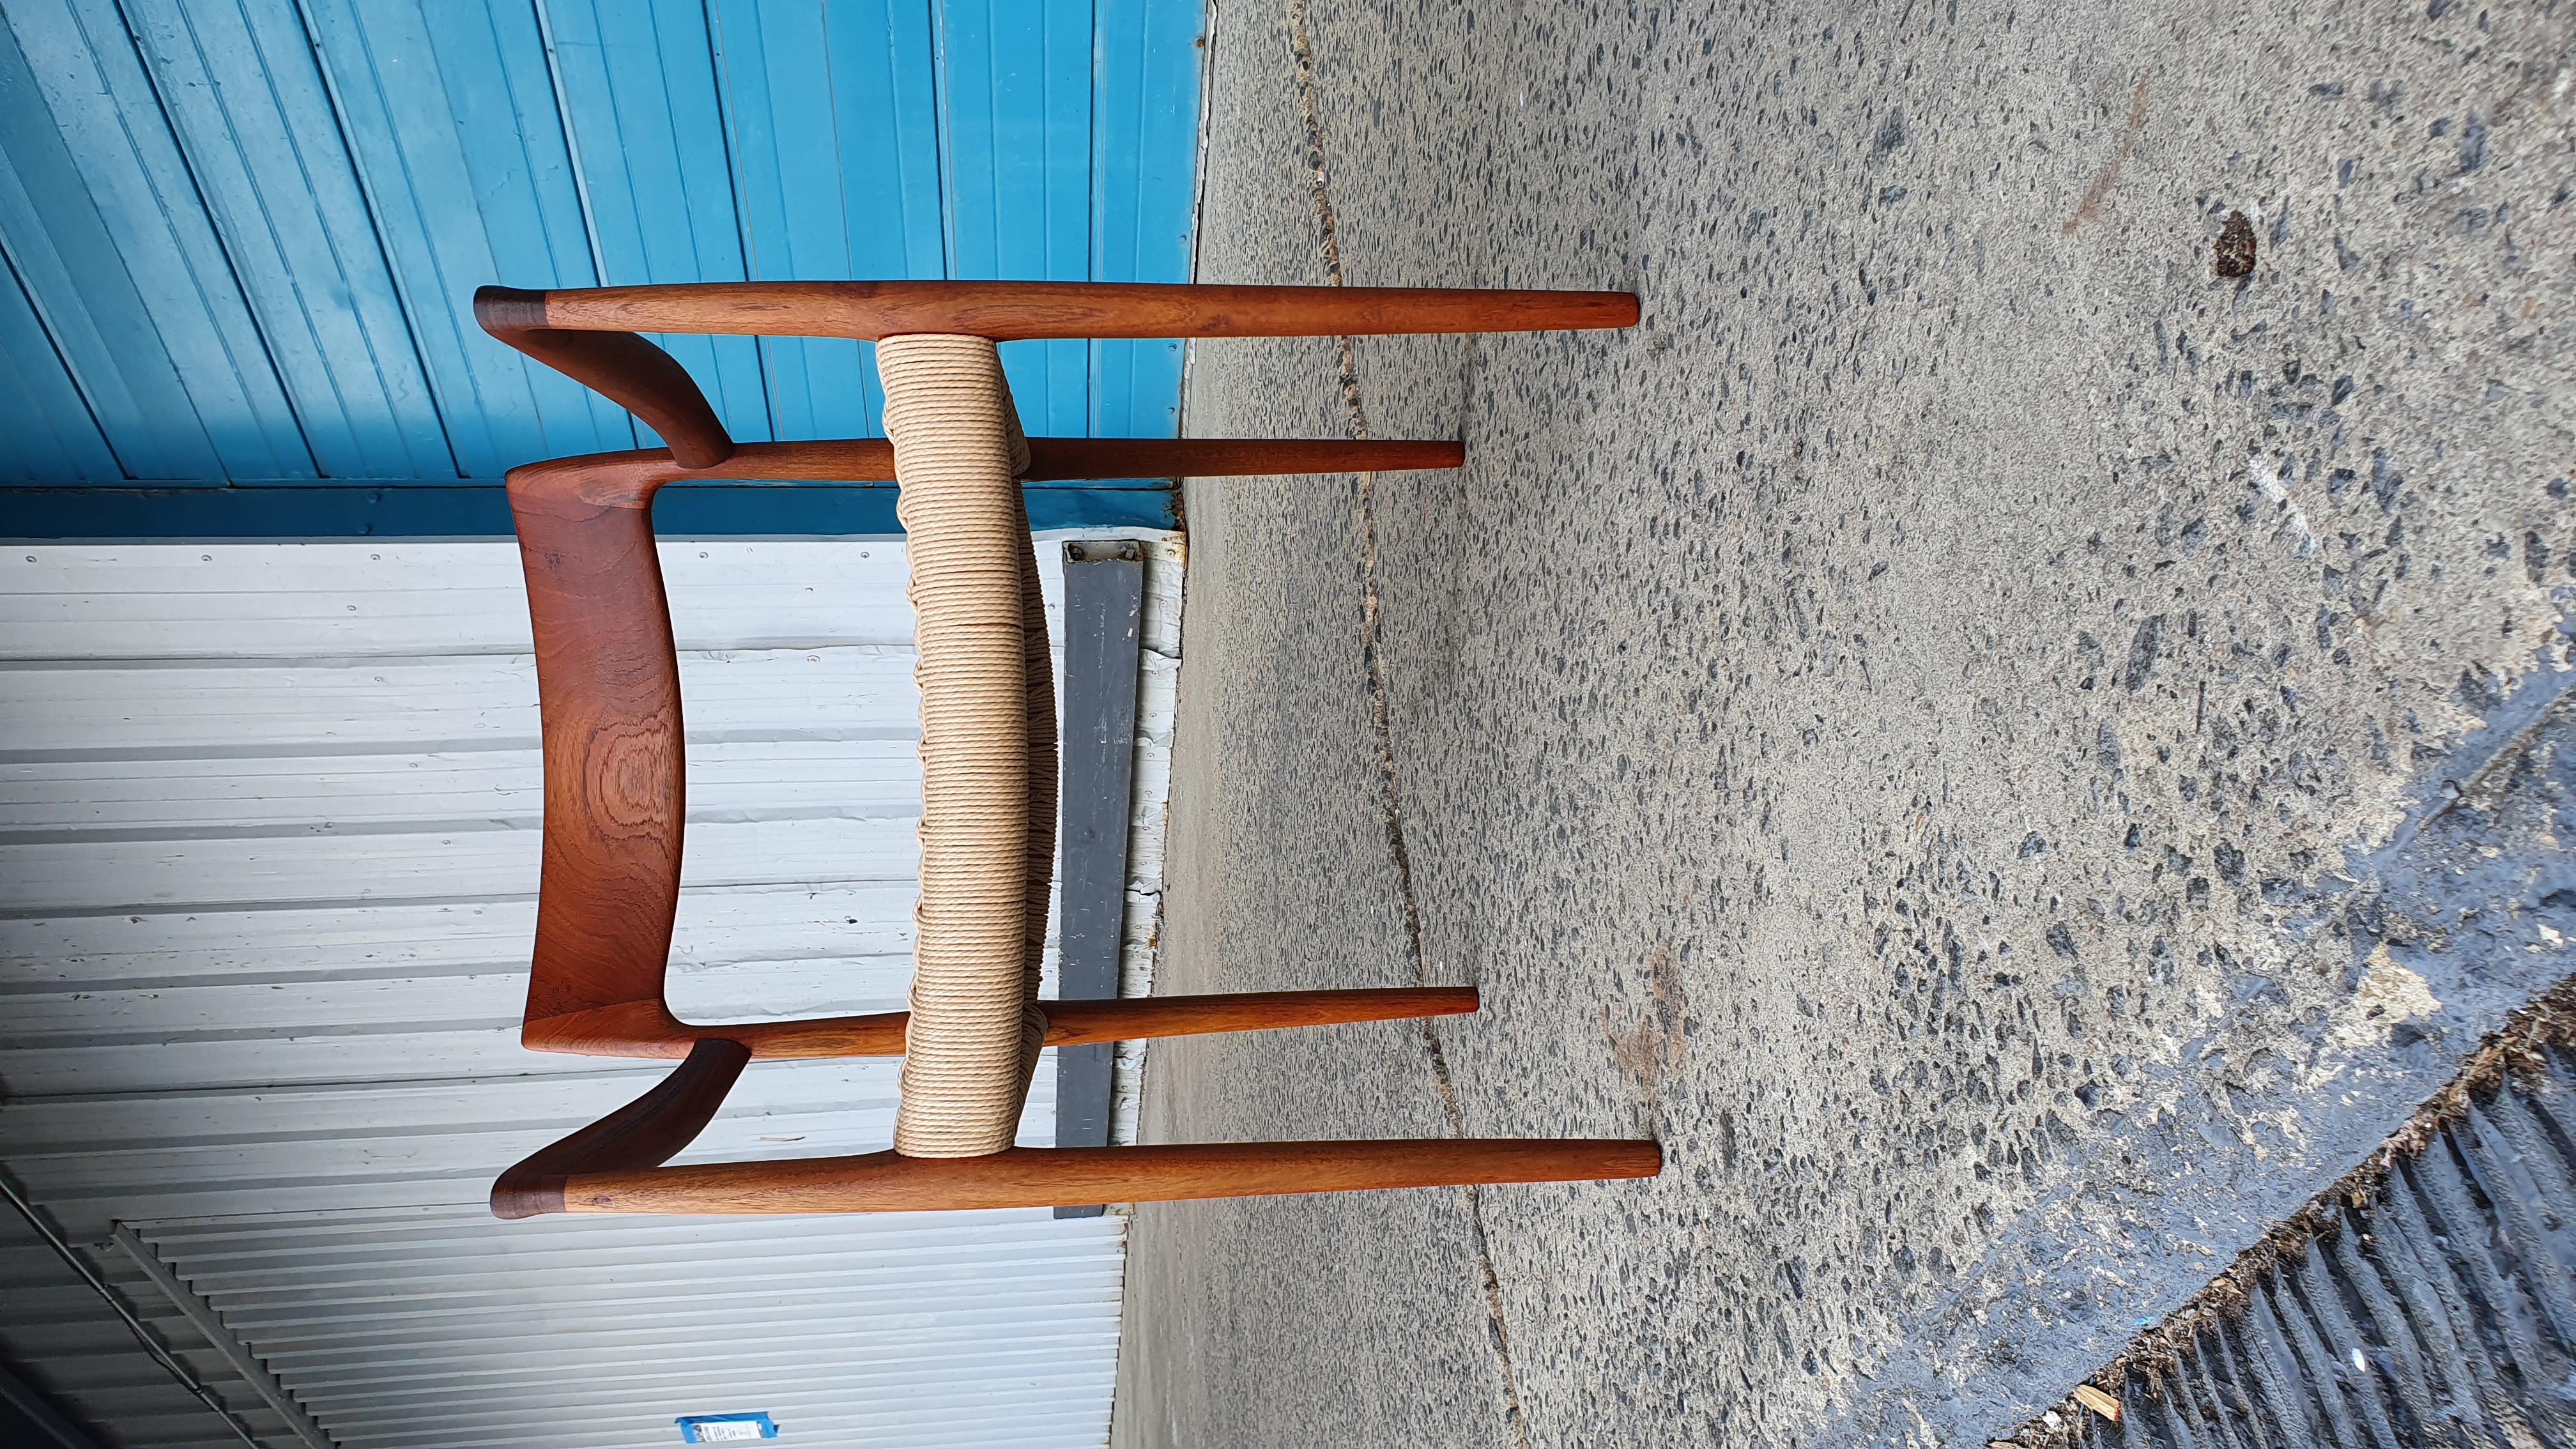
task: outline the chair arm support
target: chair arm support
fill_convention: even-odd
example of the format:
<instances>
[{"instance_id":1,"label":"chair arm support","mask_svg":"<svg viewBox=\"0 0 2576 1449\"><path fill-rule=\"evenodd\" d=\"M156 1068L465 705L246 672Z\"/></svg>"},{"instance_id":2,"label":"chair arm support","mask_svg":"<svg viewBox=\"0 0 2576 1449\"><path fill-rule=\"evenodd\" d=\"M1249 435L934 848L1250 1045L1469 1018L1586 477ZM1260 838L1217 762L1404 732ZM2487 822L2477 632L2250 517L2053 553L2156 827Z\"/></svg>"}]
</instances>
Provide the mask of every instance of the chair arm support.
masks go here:
<instances>
[{"instance_id":1,"label":"chair arm support","mask_svg":"<svg viewBox=\"0 0 2576 1449\"><path fill-rule=\"evenodd\" d=\"M744 1214L909 1211L1040 1207L1067 1203L1169 1201L1231 1196L1293 1194L1472 1184L1652 1178L1662 1170L1661 1146L1651 1140L1426 1139L1185 1144L1057 1149L1015 1147L968 1158L918 1158L887 1152L854 1156L581 1173L551 1183L543 1211Z\"/></svg>"},{"instance_id":2,"label":"chair arm support","mask_svg":"<svg viewBox=\"0 0 2576 1449\"><path fill-rule=\"evenodd\" d=\"M545 293L488 286L477 291L473 307L478 321L490 335L621 405L661 434L678 463L693 470L715 466L730 456L735 445L691 376L661 347L631 332L554 329L545 325Z\"/></svg>"},{"instance_id":3,"label":"chair arm support","mask_svg":"<svg viewBox=\"0 0 2576 1449\"><path fill-rule=\"evenodd\" d=\"M637 1100L514 1164L496 1179L491 1195L492 1212L506 1220L562 1210L565 1179L580 1174L627 1172L658 1167L688 1146L719 1108L752 1055L741 1043L713 1038L698 1040L679 1068Z\"/></svg>"}]
</instances>

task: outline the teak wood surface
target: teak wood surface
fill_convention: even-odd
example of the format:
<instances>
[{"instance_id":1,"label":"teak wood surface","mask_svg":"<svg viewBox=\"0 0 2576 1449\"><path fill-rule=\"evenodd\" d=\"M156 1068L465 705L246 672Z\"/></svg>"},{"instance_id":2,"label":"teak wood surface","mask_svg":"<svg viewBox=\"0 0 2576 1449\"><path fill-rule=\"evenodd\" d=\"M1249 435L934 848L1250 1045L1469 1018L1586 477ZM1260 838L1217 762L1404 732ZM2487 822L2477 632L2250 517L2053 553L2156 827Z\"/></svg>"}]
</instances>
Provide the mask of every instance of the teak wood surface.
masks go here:
<instances>
[{"instance_id":1,"label":"teak wood surface","mask_svg":"<svg viewBox=\"0 0 2576 1449\"><path fill-rule=\"evenodd\" d=\"M993 281L735 282L530 291L486 286L475 294L476 319L495 336L539 330L821 336L869 340L918 333L967 334L999 341L1074 338L1198 338L1477 333L1626 328L1637 323L1641 310L1633 293L1601 291Z\"/></svg>"},{"instance_id":2,"label":"teak wood surface","mask_svg":"<svg viewBox=\"0 0 2576 1449\"><path fill-rule=\"evenodd\" d=\"M1463 466L1464 446L1454 441L1254 439L1108 439L1040 437L1028 439L1032 461L1025 482L1442 470ZM530 491L554 489L607 499L645 499L665 484L684 481L895 482L892 445L884 438L737 444L722 462L697 469L686 465L667 448L607 452L525 464L510 471L509 482Z\"/></svg>"},{"instance_id":3,"label":"teak wood surface","mask_svg":"<svg viewBox=\"0 0 2576 1449\"><path fill-rule=\"evenodd\" d=\"M538 1211L733 1214L877 1212L1050 1206L1066 1202L1139 1202L1493 1183L1621 1179L1656 1176L1661 1167L1661 1147L1651 1140L1541 1139L1398 1139L1153 1145L1099 1148L1013 1148L972 1158L914 1158L888 1152L842 1157L541 1176L528 1190Z\"/></svg>"},{"instance_id":4,"label":"teak wood surface","mask_svg":"<svg viewBox=\"0 0 2576 1449\"><path fill-rule=\"evenodd\" d=\"M511 1167L493 1187L495 1212L796 1212L1023 1206L1456 1184L1653 1176L1662 1158L1653 1141L1471 1140L1249 1143L1005 1151L969 1158L857 1157L661 1168L703 1129L750 1060L902 1053L908 1016L901 1012L777 1023L689 1024L670 1013L663 987L679 885L686 784L678 667L649 510L659 488L680 480L891 480L893 449L883 439L734 444L685 370L636 330L878 338L916 332L969 333L994 338L1308 335L1623 327L1637 320L1636 299L1624 293L951 282L719 284L477 294L476 315L494 336L631 409L670 446L522 465L507 480L529 591L540 695L545 807L538 921L522 1040L531 1049L684 1060L671 1077L636 1101ZM1049 1045L1468 1013L1479 1006L1474 987L1426 987L1043 1003ZM1328 440L1030 439L1029 480L1457 468L1459 443Z\"/></svg>"}]
</instances>

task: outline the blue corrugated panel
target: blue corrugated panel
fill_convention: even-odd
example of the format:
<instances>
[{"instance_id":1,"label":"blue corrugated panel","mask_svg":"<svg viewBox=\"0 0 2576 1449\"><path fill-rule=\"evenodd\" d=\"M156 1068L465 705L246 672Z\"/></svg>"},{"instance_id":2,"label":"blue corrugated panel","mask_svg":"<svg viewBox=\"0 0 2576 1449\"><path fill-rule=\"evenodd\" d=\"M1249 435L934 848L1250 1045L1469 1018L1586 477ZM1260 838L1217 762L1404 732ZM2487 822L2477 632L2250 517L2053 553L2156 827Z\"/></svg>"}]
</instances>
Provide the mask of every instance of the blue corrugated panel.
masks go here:
<instances>
[{"instance_id":1,"label":"blue corrugated panel","mask_svg":"<svg viewBox=\"0 0 2576 1449\"><path fill-rule=\"evenodd\" d=\"M493 342L471 323L470 298L476 287L496 281L527 287L594 285L595 269L543 45L531 7L471 0L315 0L311 7L321 55L462 471L486 477L531 458L635 446L628 416L587 390Z\"/></svg>"},{"instance_id":2,"label":"blue corrugated panel","mask_svg":"<svg viewBox=\"0 0 2576 1449\"><path fill-rule=\"evenodd\" d=\"M0 496L0 536L31 540L152 538L504 537L512 528L506 495L499 485L443 486L414 484L329 487L134 488L19 488ZM674 484L658 494L653 512L656 528L667 536L899 534L893 485ZM1041 530L1093 527L1171 528L1173 492L1166 488L1038 484L1025 489L1031 527Z\"/></svg>"},{"instance_id":3,"label":"blue corrugated panel","mask_svg":"<svg viewBox=\"0 0 2576 1449\"><path fill-rule=\"evenodd\" d=\"M1196 0L8 0L0 32L0 481L59 485L133 480L204 485L372 480L430 485L491 478L522 460L652 441L622 410L490 340L470 320L474 288L741 279L973 277L1179 281L1188 277L1201 14ZM878 432L882 404L866 346L836 339L665 338L742 439ZM1028 426L1044 434L1173 435L1178 420L1178 343L1013 343L1004 353Z\"/></svg>"},{"instance_id":4,"label":"blue corrugated panel","mask_svg":"<svg viewBox=\"0 0 2576 1449\"><path fill-rule=\"evenodd\" d=\"M195 416L220 472L281 477L308 476L315 470L231 266L113 0L12 0L6 14L86 195L39 198L43 223L71 222L59 241L73 245L89 213L105 232L108 254L75 265L121 269L145 320L139 326L117 318L104 337L129 375L148 365L143 355L158 347L186 397L181 411ZM206 476L201 463L180 472L148 475L192 480Z\"/></svg>"},{"instance_id":5,"label":"blue corrugated panel","mask_svg":"<svg viewBox=\"0 0 2576 1449\"><path fill-rule=\"evenodd\" d=\"M0 482L39 482L55 480L110 482L123 475L12 268L0 293L0 435L7 443L0 451ZM11 189L6 174L0 174L0 195Z\"/></svg>"},{"instance_id":6,"label":"blue corrugated panel","mask_svg":"<svg viewBox=\"0 0 2576 1449\"><path fill-rule=\"evenodd\" d=\"M728 121L749 275L759 279L934 278L947 274L941 236L936 105L931 82L929 15L923 0L861 0L788 6L752 0L714 0L709 9ZM780 438L846 436L880 432L881 394L856 342L764 338L773 425Z\"/></svg>"},{"instance_id":7,"label":"blue corrugated panel","mask_svg":"<svg viewBox=\"0 0 2576 1449\"><path fill-rule=\"evenodd\" d=\"M1089 276L1092 15L1088 6L1045 3L1041 0L934 0L939 45L938 70L944 120L943 174L953 276L1081 281ZM1018 343L1003 348L1003 359L1024 424L1033 434L1083 435L1089 422L1086 344L1080 341Z\"/></svg>"},{"instance_id":8,"label":"blue corrugated panel","mask_svg":"<svg viewBox=\"0 0 2576 1449\"><path fill-rule=\"evenodd\" d=\"M322 75L293 0L124 0L143 58L322 475L334 479L436 480L458 471Z\"/></svg>"},{"instance_id":9,"label":"blue corrugated panel","mask_svg":"<svg viewBox=\"0 0 2576 1449\"><path fill-rule=\"evenodd\" d=\"M1091 276L1104 281L1181 282L1190 278L1195 196L1194 182L1204 10L1202 0L1099 0L1093 102ZM1087 431L1093 436L1178 436L1183 349L1178 340L1095 340L1090 346L1091 397Z\"/></svg>"},{"instance_id":10,"label":"blue corrugated panel","mask_svg":"<svg viewBox=\"0 0 2576 1449\"><path fill-rule=\"evenodd\" d=\"M706 14L697 0L539 0L536 12L550 43L602 278L609 285L745 280L744 246L734 203L726 137ZM757 341L742 337L667 336L657 338L695 377L730 433L742 441L773 437ZM660 441L638 424L647 441Z\"/></svg>"},{"instance_id":11,"label":"blue corrugated panel","mask_svg":"<svg viewBox=\"0 0 2576 1449\"><path fill-rule=\"evenodd\" d=\"M290 476L310 471L300 451L279 459L256 413L237 385L228 399L217 375L232 362L206 309L221 303L199 290L184 249L151 200L134 139L97 70L75 17L59 5L36 0L6 11L10 31L0 51L0 238L53 349L69 368L126 476L214 482L245 462L254 473ZM200 416L190 380L208 389L223 449ZM196 376L182 380L182 352Z\"/></svg>"}]
</instances>

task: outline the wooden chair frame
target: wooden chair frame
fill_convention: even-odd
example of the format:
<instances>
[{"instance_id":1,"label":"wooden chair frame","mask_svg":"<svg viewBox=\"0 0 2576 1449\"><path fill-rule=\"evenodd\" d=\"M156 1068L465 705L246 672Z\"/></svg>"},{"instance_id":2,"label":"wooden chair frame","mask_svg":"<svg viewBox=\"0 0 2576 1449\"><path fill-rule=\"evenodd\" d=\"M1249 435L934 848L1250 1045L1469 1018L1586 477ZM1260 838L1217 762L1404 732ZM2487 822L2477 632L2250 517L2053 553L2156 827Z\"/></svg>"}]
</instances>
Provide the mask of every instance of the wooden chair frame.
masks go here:
<instances>
[{"instance_id":1,"label":"wooden chair frame","mask_svg":"<svg viewBox=\"0 0 2576 1449\"><path fill-rule=\"evenodd\" d=\"M885 439L735 444L683 367L636 331L883 338L919 332L1027 338L1284 336L1610 328L1634 325L1638 304L1626 293L968 282L714 284L537 292L485 287L475 298L476 317L493 336L621 404L656 430L669 446L543 461L510 470L507 485L527 578L540 689L545 804L539 913L522 1042L533 1050L681 1060L668 1079L634 1102L507 1169L493 1187L494 1212L829 1212L1030 1206L1476 1183L1654 1176L1662 1162L1654 1141L1457 1139L1243 1143L1004 1151L967 1158L907 1157L888 1152L834 1158L662 1167L702 1131L750 1060L903 1054L906 1012L766 1023L698 1024L678 1020L664 998L665 971L678 899L684 812L684 752L677 658L650 520L654 493L676 479L893 480L893 449ZM1041 1003L1050 1045L1471 1013L1479 1006L1474 987L1420 987ZM1027 480L1440 469L1463 464L1456 442L1030 438Z\"/></svg>"}]
</instances>

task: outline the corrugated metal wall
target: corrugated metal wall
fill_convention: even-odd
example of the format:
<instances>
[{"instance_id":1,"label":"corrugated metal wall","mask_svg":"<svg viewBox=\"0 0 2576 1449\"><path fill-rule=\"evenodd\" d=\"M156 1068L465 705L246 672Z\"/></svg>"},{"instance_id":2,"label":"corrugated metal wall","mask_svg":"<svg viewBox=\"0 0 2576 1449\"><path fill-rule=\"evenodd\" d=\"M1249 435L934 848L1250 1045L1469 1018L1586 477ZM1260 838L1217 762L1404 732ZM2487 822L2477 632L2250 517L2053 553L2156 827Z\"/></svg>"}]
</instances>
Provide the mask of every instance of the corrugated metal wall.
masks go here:
<instances>
[{"instance_id":1,"label":"corrugated metal wall","mask_svg":"<svg viewBox=\"0 0 2576 1449\"><path fill-rule=\"evenodd\" d=\"M9 1369L62 1410L98 1419L113 1414L118 1436L105 1442L165 1449L242 1449L242 1441L217 1411L195 1397L141 1348L115 1312L15 1211L0 1208L0 1350L5 1350ZM145 1296L130 1299L147 1331L155 1333L189 1374L213 1394L218 1405L264 1444L298 1449L282 1419L260 1403L251 1387L181 1320L175 1308L155 1301L139 1272L128 1270L119 1276ZM103 1267L116 1268L118 1255L94 1255Z\"/></svg>"},{"instance_id":2,"label":"corrugated metal wall","mask_svg":"<svg viewBox=\"0 0 2576 1449\"><path fill-rule=\"evenodd\" d=\"M257 1349L339 1444L379 1449L499 1444L596 1449L675 1445L677 1414L768 1410L791 1443L824 1446L1098 1445L1105 1442L1118 1329L1123 1218L1102 1217L1070 1230L1043 1213L915 1215L861 1222L547 1219L503 1234L483 1214L346 1215L270 1224L211 1223L159 1228L155 1244Z\"/></svg>"},{"instance_id":3,"label":"corrugated metal wall","mask_svg":"<svg viewBox=\"0 0 2576 1449\"><path fill-rule=\"evenodd\" d=\"M659 1066L525 1053L515 1042L538 873L539 777L535 696L518 562L510 543L16 546L0 557L0 1125L0 1155L78 1240L131 1222L207 1296L342 1445L656 1445L676 1441L675 1414L769 1408L805 1443L1097 1445L1105 1436L1115 1349L1122 1220L1007 1213L892 1219L496 1223L479 1206L496 1169L641 1091ZM675 1005L702 1020L892 1009L908 976L918 776L901 544L854 541L664 543L690 725L690 822L672 982ZM797 1156L880 1149L891 1131L894 1061L767 1063L750 1072L690 1158ZM100 1418L166 1395L125 1352L59 1362L12 1306L11 1340ZM1051 1141L1050 1064L1023 1125L1023 1141ZM162 1432L144 1423L133 1444L221 1443L209 1424ZM1148 639L1174 638L1176 593L1149 598ZM1061 609L1059 553L1042 548L1050 610ZM1137 852L1147 916L1160 850Z\"/></svg>"},{"instance_id":4,"label":"corrugated metal wall","mask_svg":"<svg viewBox=\"0 0 2576 1449\"><path fill-rule=\"evenodd\" d=\"M9 0L0 34L0 481L43 483L488 480L529 459L651 441L621 410L481 335L465 306L474 288L751 279L957 277L1186 281L1202 0L354 0ZM671 343L738 438L801 438L874 432L880 395L860 343L689 337ZM1063 435L1173 435L1181 354L1170 341L1017 343L1003 350L1030 431Z\"/></svg>"}]
</instances>

